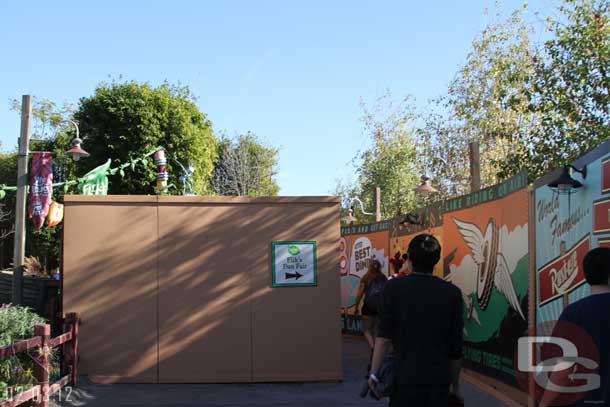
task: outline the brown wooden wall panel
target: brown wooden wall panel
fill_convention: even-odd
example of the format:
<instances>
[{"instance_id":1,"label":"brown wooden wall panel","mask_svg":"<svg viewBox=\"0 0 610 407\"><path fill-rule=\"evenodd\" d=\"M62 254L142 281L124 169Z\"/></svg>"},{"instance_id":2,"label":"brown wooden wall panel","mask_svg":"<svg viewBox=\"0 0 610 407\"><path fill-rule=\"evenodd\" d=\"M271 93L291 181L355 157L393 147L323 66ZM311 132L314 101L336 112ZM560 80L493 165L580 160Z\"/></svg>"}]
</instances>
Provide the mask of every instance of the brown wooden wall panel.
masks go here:
<instances>
[{"instance_id":1,"label":"brown wooden wall panel","mask_svg":"<svg viewBox=\"0 0 610 407\"><path fill-rule=\"evenodd\" d=\"M166 383L202 383L251 382L251 344L250 287L248 261L242 250L252 236L237 222L247 216L247 206L193 206L162 204L159 208L160 226L159 255L160 285L159 297L160 311L160 346L159 369L160 381Z\"/></svg>"},{"instance_id":2,"label":"brown wooden wall panel","mask_svg":"<svg viewBox=\"0 0 610 407\"><path fill-rule=\"evenodd\" d=\"M63 290L64 311L81 313L82 321L79 342L81 359L79 373L88 374L93 381L103 383L124 382L157 383L157 207L146 202L105 204L99 201L91 204L67 203L65 210L64 239Z\"/></svg>"},{"instance_id":3,"label":"brown wooden wall panel","mask_svg":"<svg viewBox=\"0 0 610 407\"><path fill-rule=\"evenodd\" d=\"M253 380L256 382L342 380L341 361L341 330L338 314L328 311L340 307L339 283L338 244L340 236L338 203L329 204L251 207L252 217L248 227L258 231L259 238L250 240L248 247L249 257L254 260L251 264L253 293ZM316 287L271 287L271 272L270 245L271 241L317 241L318 283Z\"/></svg>"},{"instance_id":4,"label":"brown wooden wall panel","mask_svg":"<svg viewBox=\"0 0 610 407\"><path fill-rule=\"evenodd\" d=\"M81 370L96 382L127 382L198 383L341 380L341 343L339 314L339 273L337 261L339 233L339 199L330 197L285 197L271 198L88 196L67 196L66 201L64 249L64 310L81 312L84 323L81 329ZM271 241L313 240L317 242L318 282L317 287L291 287L271 288Z\"/></svg>"}]
</instances>

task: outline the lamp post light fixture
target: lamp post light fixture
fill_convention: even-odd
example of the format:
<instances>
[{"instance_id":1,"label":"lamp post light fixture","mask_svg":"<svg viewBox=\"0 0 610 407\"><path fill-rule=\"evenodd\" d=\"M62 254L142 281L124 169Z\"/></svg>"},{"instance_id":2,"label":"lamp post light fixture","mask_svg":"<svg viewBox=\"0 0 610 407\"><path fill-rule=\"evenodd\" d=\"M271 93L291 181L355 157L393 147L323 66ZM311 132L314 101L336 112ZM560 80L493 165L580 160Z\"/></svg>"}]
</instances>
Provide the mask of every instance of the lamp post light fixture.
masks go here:
<instances>
[{"instance_id":1,"label":"lamp post light fixture","mask_svg":"<svg viewBox=\"0 0 610 407\"><path fill-rule=\"evenodd\" d=\"M348 215L341 218L341 223L348 226L351 226L355 220L355 218L353 215L353 210L351 207L348 211Z\"/></svg>"},{"instance_id":2,"label":"lamp post light fixture","mask_svg":"<svg viewBox=\"0 0 610 407\"><path fill-rule=\"evenodd\" d=\"M359 204L361 209L362 214L367 215L374 215L373 213L365 211L363 202L359 199L359 198L355 197L350 200L350 207L348 211L348 215L342 218L341 219L342 222L347 224L350 225L354 223L357 219L354 215L355 210L354 203L355 202Z\"/></svg>"},{"instance_id":3,"label":"lamp post light fixture","mask_svg":"<svg viewBox=\"0 0 610 407\"><path fill-rule=\"evenodd\" d=\"M408 213L405 217L400 223L401 226L406 227L409 225L423 225L423 221L422 216L420 213L410 212L412 213Z\"/></svg>"},{"instance_id":4,"label":"lamp post light fixture","mask_svg":"<svg viewBox=\"0 0 610 407\"><path fill-rule=\"evenodd\" d=\"M414 189L414 191L421 194L425 194L438 193L439 191L431 185L431 183L430 179L426 176L422 176L421 181L422 179L422 181L421 185L420 185Z\"/></svg>"},{"instance_id":5,"label":"lamp post light fixture","mask_svg":"<svg viewBox=\"0 0 610 407\"><path fill-rule=\"evenodd\" d=\"M572 165L567 165L563 168L562 172L558 178L548 184L549 187L556 193L560 195L568 195L572 194L575 190L583 187L583 184L577 180L573 179L571 175L571 170L581 174L583 179L586 179L587 173L587 167L585 166L580 170Z\"/></svg>"},{"instance_id":6,"label":"lamp post light fixture","mask_svg":"<svg viewBox=\"0 0 610 407\"><path fill-rule=\"evenodd\" d=\"M373 213L367 212L365 211L363 202L359 199L359 198L355 197L350 200L350 206L352 213L354 210L353 202L355 202L359 203L361 208L361 212L365 215L374 215Z\"/></svg>"},{"instance_id":7,"label":"lamp post light fixture","mask_svg":"<svg viewBox=\"0 0 610 407\"><path fill-rule=\"evenodd\" d=\"M88 157L90 154L81 148L82 140L79 136L79 128L76 122L70 120L66 121L70 123L75 127L76 131L76 137L72 141L72 148L65 153L69 156L75 161L79 161L81 157Z\"/></svg>"}]
</instances>

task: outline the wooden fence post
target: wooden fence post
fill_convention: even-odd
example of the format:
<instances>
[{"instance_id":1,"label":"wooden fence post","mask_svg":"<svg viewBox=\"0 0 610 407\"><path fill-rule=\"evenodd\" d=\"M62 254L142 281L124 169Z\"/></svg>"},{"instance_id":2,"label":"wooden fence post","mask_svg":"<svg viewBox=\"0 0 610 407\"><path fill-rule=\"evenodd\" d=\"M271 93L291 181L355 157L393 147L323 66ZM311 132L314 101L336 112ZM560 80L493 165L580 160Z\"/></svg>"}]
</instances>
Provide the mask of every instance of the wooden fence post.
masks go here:
<instances>
[{"instance_id":1,"label":"wooden fence post","mask_svg":"<svg viewBox=\"0 0 610 407\"><path fill-rule=\"evenodd\" d=\"M34 375L40 387L39 400L38 398L36 405L44 407L48 407L50 395L49 392L49 381L50 365L49 360L50 350L50 339L51 329L50 325L35 325L35 335L41 337L41 343L39 353L36 359L36 363L34 371Z\"/></svg>"},{"instance_id":2,"label":"wooden fence post","mask_svg":"<svg viewBox=\"0 0 610 407\"><path fill-rule=\"evenodd\" d=\"M66 316L65 322L72 334L72 340L64 344L64 355L67 359L66 362L71 378L71 384L76 387L77 383L77 377L78 355L78 332L79 318L77 313L68 313Z\"/></svg>"}]
</instances>

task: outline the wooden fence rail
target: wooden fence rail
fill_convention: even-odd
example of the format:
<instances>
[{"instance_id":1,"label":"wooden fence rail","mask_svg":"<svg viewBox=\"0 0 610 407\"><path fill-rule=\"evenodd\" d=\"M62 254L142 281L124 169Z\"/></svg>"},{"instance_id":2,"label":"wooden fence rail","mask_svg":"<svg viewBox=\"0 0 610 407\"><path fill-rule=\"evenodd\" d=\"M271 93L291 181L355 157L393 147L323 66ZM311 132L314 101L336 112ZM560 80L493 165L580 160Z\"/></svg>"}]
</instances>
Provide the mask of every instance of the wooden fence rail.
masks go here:
<instances>
[{"instance_id":1,"label":"wooden fence rail","mask_svg":"<svg viewBox=\"0 0 610 407\"><path fill-rule=\"evenodd\" d=\"M16 407L32 399L37 406L48 407L50 396L58 392L64 385L77 385L78 341L78 329L79 319L77 313L68 313L64 321L64 333L58 337L50 338L51 329L50 325L35 325L35 337L0 348L0 361L11 357L21 352L25 352L31 349L37 349L37 355L34 374L37 384L26 391L10 396L8 401L0 402L0 407ZM50 363L49 358L50 350L59 346L63 346L63 365L68 374L63 377L55 383L49 384Z\"/></svg>"}]
</instances>

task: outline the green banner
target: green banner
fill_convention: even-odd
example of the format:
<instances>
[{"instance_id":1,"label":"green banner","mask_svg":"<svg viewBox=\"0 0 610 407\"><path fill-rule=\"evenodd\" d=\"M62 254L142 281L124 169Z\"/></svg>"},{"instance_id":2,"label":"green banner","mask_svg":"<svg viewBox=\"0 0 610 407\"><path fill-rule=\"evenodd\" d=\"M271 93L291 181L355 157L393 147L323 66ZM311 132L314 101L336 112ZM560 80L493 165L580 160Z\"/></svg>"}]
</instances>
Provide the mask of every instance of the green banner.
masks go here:
<instances>
[{"instance_id":1,"label":"green banner","mask_svg":"<svg viewBox=\"0 0 610 407\"><path fill-rule=\"evenodd\" d=\"M105 164L99 166L92 170L84 176L78 186L79 195L107 195L108 191L108 182L107 173L110 167L111 161L109 158Z\"/></svg>"}]
</instances>

